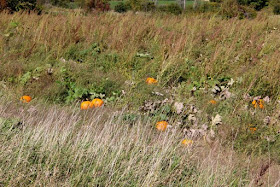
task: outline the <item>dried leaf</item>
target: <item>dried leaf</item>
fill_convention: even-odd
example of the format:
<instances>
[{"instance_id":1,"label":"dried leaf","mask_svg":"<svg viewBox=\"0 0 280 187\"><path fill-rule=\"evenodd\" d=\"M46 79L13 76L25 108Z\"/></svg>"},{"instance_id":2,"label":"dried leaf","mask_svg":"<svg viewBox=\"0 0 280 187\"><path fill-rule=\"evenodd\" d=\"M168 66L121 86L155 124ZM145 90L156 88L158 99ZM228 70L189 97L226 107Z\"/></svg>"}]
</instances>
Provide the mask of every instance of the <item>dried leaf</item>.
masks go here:
<instances>
[{"instance_id":1,"label":"dried leaf","mask_svg":"<svg viewBox=\"0 0 280 187\"><path fill-rule=\"evenodd\" d=\"M188 117L188 120L192 122L195 122L197 120L194 114L190 114Z\"/></svg>"},{"instance_id":2,"label":"dried leaf","mask_svg":"<svg viewBox=\"0 0 280 187\"><path fill-rule=\"evenodd\" d=\"M220 94L220 98L223 100L228 99L234 95L230 92L229 91L228 89L224 89Z\"/></svg>"},{"instance_id":3,"label":"dried leaf","mask_svg":"<svg viewBox=\"0 0 280 187\"><path fill-rule=\"evenodd\" d=\"M220 115L218 114L214 117L212 117L212 125L221 125L222 124L222 120Z\"/></svg>"},{"instance_id":4,"label":"dried leaf","mask_svg":"<svg viewBox=\"0 0 280 187\"><path fill-rule=\"evenodd\" d=\"M227 85L230 86L232 86L233 85L235 81L231 78Z\"/></svg>"},{"instance_id":5,"label":"dried leaf","mask_svg":"<svg viewBox=\"0 0 280 187\"><path fill-rule=\"evenodd\" d=\"M266 125L270 124L271 120L272 119L268 116L267 115L264 119L264 124Z\"/></svg>"},{"instance_id":6,"label":"dried leaf","mask_svg":"<svg viewBox=\"0 0 280 187\"><path fill-rule=\"evenodd\" d=\"M263 102L264 101L268 103L270 102L270 100L269 96L265 96L267 97L263 98Z\"/></svg>"},{"instance_id":7,"label":"dried leaf","mask_svg":"<svg viewBox=\"0 0 280 187\"><path fill-rule=\"evenodd\" d=\"M180 102L175 102L174 106L176 110L177 115L178 114L182 113L184 106L184 104Z\"/></svg>"}]
</instances>

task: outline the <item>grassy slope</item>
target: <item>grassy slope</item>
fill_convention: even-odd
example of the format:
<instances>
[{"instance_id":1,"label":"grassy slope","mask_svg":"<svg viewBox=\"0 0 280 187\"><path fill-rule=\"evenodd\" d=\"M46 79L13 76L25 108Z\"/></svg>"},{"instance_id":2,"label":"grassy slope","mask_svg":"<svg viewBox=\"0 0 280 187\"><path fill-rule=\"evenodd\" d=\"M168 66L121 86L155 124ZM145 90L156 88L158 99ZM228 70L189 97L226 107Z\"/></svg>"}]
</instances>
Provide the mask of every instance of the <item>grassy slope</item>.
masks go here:
<instances>
[{"instance_id":1,"label":"grassy slope","mask_svg":"<svg viewBox=\"0 0 280 187\"><path fill-rule=\"evenodd\" d=\"M180 144L183 135L179 129L172 128L163 133L155 132L149 121L139 119L132 124L124 122L122 116L124 111L113 112L108 108L92 111L80 111L76 108L49 106L33 102L27 105L9 101L2 97L0 108L0 141L1 145L0 172L1 186L26 186L30 185L63 186L170 186L239 186L260 184L271 185L276 184L279 177L279 166L271 164L268 172L261 176L260 171L267 162L254 157L247 157L242 154L237 155L232 149L225 149L218 141L210 143L203 141L197 141L194 146L187 147Z\"/></svg>"},{"instance_id":2,"label":"grassy slope","mask_svg":"<svg viewBox=\"0 0 280 187\"><path fill-rule=\"evenodd\" d=\"M141 142L148 141L150 137L158 138L165 135L157 134L151 126L158 120L168 120L171 125L178 130L178 137L170 137L170 141L174 143L167 148L160 144L163 152L153 152L152 155L160 154L168 159L174 154L181 159L185 158L184 151L176 150L183 138L192 138L199 146L204 137L189 134L189 128L198 131L207 126L207 130L203 132L210 142L217 142L221 151L228 150L244 163L247 158L254 164L247 167L237 162L229 163L223 168L212 165L199 168L195 163L186 163L196 168L193 174L187 174L189 180L198 185L212 177L215 184L230 184L251 183L263 163L271 162L276 168L279 163L279 83L280 76L279 53L280 43L279 33L280 23L277 17L260 16L253 20L224 20L214 16L209 18L198 16L178 17L169 15L121 14L108 13L85 16L72 12L63 14L38 16L34 14L16 13L12 15L1 13L0 28L0 58L1 62L0 75L1 82L0 97L13 90L13 98L9 99L14 102L21 95L28 94L35 98L32 105L44 100L50 103L73 105L76 101L101 97L105 100L106 108L127 108L124 114L125 123L136 123L144 125L140 132L146 132L146 126L151 132L150 136L140 138ZM1 136L1 160L0 178L5 179L5 183L13 184L25 180L24 183L37 182L50 172L58 172L58 178L44 179L45 184L58 181L64 184L71 184L92 182L92 184L124 184L128 179L117 180L122 173L131 172L136 184L146 183L151 184L171 184L172 179L168 178L174 170L162 171L163 163L169 162L160 157L158 161L149 159L148 163L155 166L153 171L148 164L143 169L143 173L136 168L130 169L134 162L127 156L118 155L115 162L126 164L127 170L120 165L110 166L111 160L118 152L114 151L103 160L92 146L87 147L71 146L73 142L80 140L86 144L95 139L109 146L101 149L104 153L112 150L114 145L107 140L121 137L112 130L106 132L109 139L99 137L94 129L88 129L88 134L83 134L90 121L98 120L95 115L87 121L83 113L74 114L79 107L68 113L78 118L69 123L69 129L64 129L65 136L60 137L50 124L68 125L60 120L62 114L47 108L37 110L54 118L52 123L46 118L33 116L27 113L30 119L26 119L20 111L21 107L14 107L10 103L8 107L1 105ZM231 77L235 82L228 90L235 95L225 99L222 94L212 95L211 90L216 84L220 86L228 84ZM265 109L254 108L251 103L254 97L259 96L270 96L270 102L265 102ZM7 120L14 119L36 125L19 132L10 127L15 123ZM87 149L100 160L101 166L95 163L90 167L81 168L77 163L85 163L83 159L95 162L87 155ZM151 86L144 84L147 76L158 78L158 84ZM174 102L182 102L185 110L177 115ZM221 115L223 124L219 126L213 125L213 119L217 114ZM26 178L15 177L25 175L35 168L41 175L31 175ZM140 161L136 167L140 167L146 158L141 154L136 157ZM117 149L125 149L127 139L122 139ZM124 125L115 127L131 136ZM98 176L91 177L100 167L105 166ZM52 137L49 148L41 143ZM11 168L23 164L17 174ZM257 128L256 132L252 133L249 127L250 123ZM229 172L225 179L220 176L224 170ZM112 178L104 179L104 175L111 171ZM218 103L214 106L208 102L214 98ZM244 169L244 177L234 171ZM180 177L182 169L178 169L175 178ZM38 154L39 158L32 161L32 154ZM216 169L224 169L218 172L216 177L212 166ZM76 123L86 126L73 129ZM46 150L55 152L57 148L57 154L50 155ZM188 167L181 161L176 166ZM64 154L74 155L67 160ZM79 174L88 168L84 177ZM81 133L81 137L76 136L75 130ZM139 150L133 150L126 154L133 154ZM5 116L16 111L13 117ZM143 112L147 112L144 119L141 119ZM177 182L177 184L184 184L186 180ZM33 153L33 149L39 149L38 153ZM55 143L62 138L62 144ZM154 92L160 92L164 96L160 96ZM142 149L150 145L144 143ZM100 126L108 124L103 121ZM167 178L159 178L162 174ZM272 185L276 180L270 180ZM74 156L78 152L82 155ZM31 156L31 160L24 160ZM58 159L62 164L56 163ZM196 91L191 90L196 86ZM98 116L104 116L101 112ZM202 145L202 149L208 146Z\"/></svg>"}]
</instances>

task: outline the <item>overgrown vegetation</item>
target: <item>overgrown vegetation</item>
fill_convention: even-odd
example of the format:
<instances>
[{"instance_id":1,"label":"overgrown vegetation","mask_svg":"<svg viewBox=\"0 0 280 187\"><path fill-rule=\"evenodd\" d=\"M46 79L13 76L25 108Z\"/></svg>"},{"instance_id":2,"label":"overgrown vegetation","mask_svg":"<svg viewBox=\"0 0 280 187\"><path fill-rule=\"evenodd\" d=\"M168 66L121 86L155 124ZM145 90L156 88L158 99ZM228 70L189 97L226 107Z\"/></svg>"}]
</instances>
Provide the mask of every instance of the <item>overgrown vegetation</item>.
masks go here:
<instances>
[{"instance_id":1,"label":"overgrown vegetation","mask_svg":"<svg viewBox=\"0 0 280 187\"><path fill-rule=\"evenodd\" d=\"M1 186L13 186L20 185L25 186L37 184L67 186L106 186L111 185L115 186L132 185L159 186L163 185L186 186L217 186L226 184L235 185L263 184L268 185L275 185L279 177L279 167L265 158L263 160L255 157L247 157L242 154L237 155L232 149L225 148L218 142L196 141L195 145L190 147L181 144L181 140L184 136L180 131L174 127L163 133L155 133L150 120L141 117L128 119L126 111L114 112L108 108L91 112L79 111L75 108L48 106L41 103L32 107L20 104L10 107L12 103L2 96L0 108L0 141L1 145L0 154L0 172Z\"/></svg>"},{"instance_id":2,"label":"overgrown vegetation","mask_svg":"<svg viewBox=\"0 0 280 187\"><path fill-rule=\"evenodd\" d=\"M209 12L188 14L188 18L182 15L162 14L157 12L150 14L131 12L120 14L112 12L101 13L77 11L61 12L39 15L34 12L1 12L0 29L0 131L0 155L0 181L5 185L35 185L41 181L46 185L60 184L68 186L73 185L127 185L128 180L133 185L161 186L166 185L188 185L201 186L206 184L210 186L259 184L276 185L279 178L279 172L267 172L279 168L280 116L280 74L279 55L280 41L279 34L280 24L277 16L271 16L266 9L253 16L248 16L248 10L255 12L252 8L228 1L222 3L221 10L228 14L227 19L219 14ZM80 111L77 103L101 97L105 103L104 108ZM155 123L164 120L169 124L166 132L156 132ZM29 103L22 104L18 100L23 95L29 95L34 99ZM191 139L194 145L186 146L181 144L182 139ZM170 12L174 14L181 8L176 5L169 5ZM154 84L146 84L147 77L153 78ZM235 10L240 12L240 7L247 11L235 14ZM229 153L224 160L221 156L225 153ZM211 165L196 164L202 161ZM247 16L254 19L239 19ZM119 7L120 12L124 11L124 7ZM219 154L206 157L214 152ZM136 6L131 8L138 11Z\"/></svg>"},{"instance_id":3,"label":"overgrown vegetation","mask_svg":"<svg viewBox=\"0 0 280 187\"><path fill-rule=\"evenodd\" d=\"M273 11L276 15L279 4L278 0L226 0L218 1L214 0L209 2L205 1L167 1L170 3L160 3L152 1L146 0L126 0L124 1L114 1L111 7L115 12L122 13L129 11L138 12L138 11L145 12L164 12L177 15L184 13L188 14L199 13L205 13L207 12L219 14L227 18L238 17L239 19L248 18L254 18L256 15L256 11L259 11L264 8L270 4L273 8ZM61 7L69 9L73 9L82 8L88 12L94 11L99 12L110 11L110 2L107 0L77 0L73 1L67 0L53 0L49 1L43 0L38 1L32 0L0 0L0 10L7 9L12 12L15 11L27 10L31 11L37 11L40 15L43 10L48 13L49 8L45 8L52 5Z\"/></svg>"}]
</instances>

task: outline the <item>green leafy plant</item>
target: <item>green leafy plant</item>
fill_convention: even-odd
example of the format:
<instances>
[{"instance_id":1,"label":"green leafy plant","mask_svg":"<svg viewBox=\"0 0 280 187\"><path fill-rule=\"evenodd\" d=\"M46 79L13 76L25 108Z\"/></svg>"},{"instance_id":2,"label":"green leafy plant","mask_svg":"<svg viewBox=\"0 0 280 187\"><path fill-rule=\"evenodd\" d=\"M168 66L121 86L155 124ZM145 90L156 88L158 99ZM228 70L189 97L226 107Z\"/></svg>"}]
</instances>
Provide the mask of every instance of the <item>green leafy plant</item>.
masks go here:
<instances>
[{"instance_id":1,"label":"green leafy plant","mask_svg":"<svg viewBox=\"0 0 280 187\"><path fill-rule=\"evenodd\" d=\"M65 54L65 58L68 60L73 60L79 62L83 62L85 61L87 57L95 57L99 54L101 53L101 49L98 45L97 43L93 43L89 48L83 49L81 48L84 48L80 45L72 45L70 46Z\"/></svg>"}]
</instances>

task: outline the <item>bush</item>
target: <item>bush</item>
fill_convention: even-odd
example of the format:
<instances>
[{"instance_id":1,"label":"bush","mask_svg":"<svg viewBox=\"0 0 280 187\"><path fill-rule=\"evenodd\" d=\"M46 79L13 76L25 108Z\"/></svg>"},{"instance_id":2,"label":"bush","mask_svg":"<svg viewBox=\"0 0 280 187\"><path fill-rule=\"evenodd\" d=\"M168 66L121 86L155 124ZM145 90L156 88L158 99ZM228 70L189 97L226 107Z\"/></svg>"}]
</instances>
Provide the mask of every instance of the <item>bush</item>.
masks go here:
<instances>
[{"instance_id":1,"label":"bush","mask_svg":"<svg viewBox=\"0 0 280 187\"><path fill-rule=\"evenodd\" d=\"M221 3L223 1L221 0L210 0L210 2Z\"/></svg>"},{"instance_id":2,"label":"bush","mask_svg":"<svg viewBox=\"0 0 280 187\"><path fill-rule=\"evenodd\" d=\"M245 6L241 6L239 15L239 19L243 19L245 18L249 19L254 18L257 16L256 10L253 8Z\"/></svg>"},{"instance_id":3,"label":"bush","mask_svg":"<svg viewBox=\"0 0 280 187\"><path fill-rule=\"evenodd\" d=\"M0 0L0 10L4 10L2 9L6 8L7 4L6 0Z\"/></svg>"},{"instance_id":4,"label":"bush","mask_svg":"<svg viewBox=\"0 0 280 187\"><path fill-rule=\"evenodd\" d=\"M268 6L268 0L238 0L238 2L241 6L242 5L250 6L256 10L260 10L266 6Z\"/></svg>"},{"instance_id":5,"label":"bush","mask_svg":"<svg viewBox=\"0 0 280 187\"><path fill-rule=\"evenodd\" d=\"M135 11L140 11L141 10L141 6L144 1L142 0L129 0L128 3L132 10Z\"/></svg>"},{"instance_id":6,"label":"bush","mask_svg":"<svg viewBox=\"0 0 280 187\"><path fill-rule=\"evenodd\" d=\"M218 12L220 7L220 3L216 2L205 2L201 4L196 6L197 7L193 7L193 5L190 5L186 6L186 12L196 12L200 13L211 12Z\"/></svg>"},{"instance_id":7,"label":"bush","mask_svg":"<svg viewBox=\"0 0 280 187\"><path fill-rule=\"evenodd\" d=\"M122 2L118 4L117 4L114 9L115 12L123 13L128 11L130 8L130 6L129 5Z\"/></svg>"},{"instance_id":8,"label":"bush","mask_svg":"<svg viewBox=\"0 0 280 187\"><path fill-rule=\"evenodd\" d=\"M154 3L155 2L143 2L141 5L141 11L150 12L148 11L153 11L157 8L156 7Z\"/></svg>"},{"instance_id":9,"label":"bush","mask_svg":"<svg viewBox=\"0 0 280 187\"><path fill-rule=\"evenodd\" d=\"M273 13L277 15L280 15L280 3L275 5L274 5L273 9Z\"/></svg>"},{"instance_id":10,"label":"bush","mask_svg":"<svg viewBox=\"0 0 280 187\"><path fill-rule=\"evenodd\" d=\"M239 5L237 1L235 0L224 0L221 5L221 12L220 10L221 15L227 18L231 18L236 17L239 15Z\"/></svg>"},{"instance_id":11,"label":"bush","mask_svg":"<svg viewBox=\"0 0 280 187\"><path fill-rule=\"evenodd\" d=\"M221 15L227 18L230 18L237 17L240 19L248 18L252 18L256 17L256 13L254 9L246 6L241 6L238 2L237 0L225 0L221 5L221 9L220 11Z\"/></svg>"},{"instance_id":12,"label":"bush","mask_svg":"<svg viewBox=\"0 0 280 187\"><path fill-rule=\"evenodd\" d=\"M36 1L37 0L10 0L4 1L6 0L1 0L1 8L6 8L10 10L11 11L29 10L33 10L41 12L41 8L38 7Z\"/></svg>"},{"instance_id":13,"label":"bush","mask_svg":"<svg viewBox=\"0 0 280 187\"><path fill-rule=\"evenodd\" d=\"M99 11L103 11L101 12L108 11L110 10L110 6L108 2L109 1L103 0L90 0L86 3L86 7L87 11L90 11L94 9L94 10Z\"/></svg>"},{"instance_id":14,"label":"bush","mask_svg":"<svg viewBox=\"0 0 280 187\"><path fill-rule=\"evenodd\" d=\"M51 0L51 2L50 0L51 4L57 6L67 8L68 6L69 1L67 0Z\"/></svg>"},{"instance_id":15,"label":"bush","mask_svg":"<svg viewBox=\"0 0 280 187\"><path fill-rule=\"evenodd\" d=\"M279 15L280 13L280 0L272 0L271 2L270 0L270 5L271 5L273 9L273 13L277 15Z\"/></svg>"},{"instance_id":16,"label":"bush","mask_svg":"<svg viewBox=\"0 0 280 187\"><path fill-rule=\"evenodd\" d=\"M177 4L172 4L168 5L164 5L159 7L158 10L162 12L166 12L171 13L177 15L181 14L182 12L182 8Z\"/></svg>"}]
</instances>

